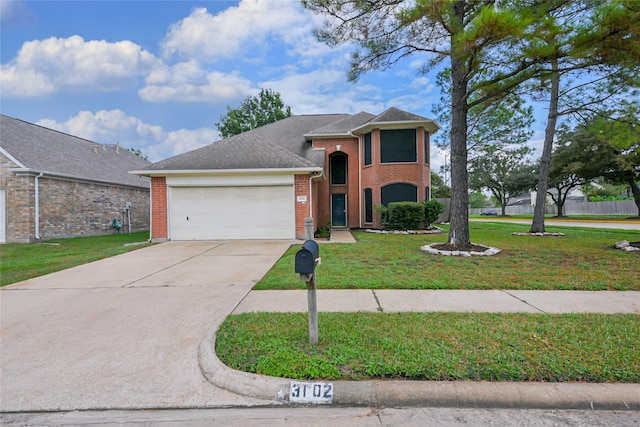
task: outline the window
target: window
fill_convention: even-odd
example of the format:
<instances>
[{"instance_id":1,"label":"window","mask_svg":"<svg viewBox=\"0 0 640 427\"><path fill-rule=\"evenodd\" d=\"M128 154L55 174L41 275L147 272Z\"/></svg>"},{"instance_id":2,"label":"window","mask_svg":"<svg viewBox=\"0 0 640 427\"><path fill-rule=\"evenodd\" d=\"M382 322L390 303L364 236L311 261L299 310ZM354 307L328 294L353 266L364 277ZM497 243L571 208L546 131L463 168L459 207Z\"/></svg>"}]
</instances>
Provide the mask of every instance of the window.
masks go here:
<instances>
[{"instance_id":1,"label":"window","mask_svg":"<svg viewBox=\"0 0 640 427\"><path fill-rule=\"evenodd\" d=\"M430 199L430 187L426 186L428 187L425 187L425 201L429 201Z\"/></svg>"},{"instance_id":2,"label":"window","mask_svg":"<svg viewBox=\"0 0 640 427\"><path fill-rule=\"evenodd\" d=\"M330 165L331 185L347 185L347 156L343 154L333 154L330 158Z\"/></svg>"},{"instance_id":3,"label":"window","mask_svg":"<svg viewBox=\"0 0 640 427\"><path fill-rule=\"evenodd\" d=\"M364 165L371 165L372 161L372 154L371 137L371 133L368 133L364 135Z\"/></svg>"},{"instance_id":4,"label":"window","mask_svg":"<svg viewBox=\"0 0 640 427\"><path fill-rule=\"evenodd\" d=\"M424 144L425 160L425 164L430 164L430 147L429 132L425 130L424 135Z\"/></svg>"},{"instance_id":5,"label":"window","mask_svg":"<svg viewBox=\"0 0 640 427\"><path fill-rule=\"evenodd\" d=\"M417 162L416 137L416 133L415 129L402 129L398 130L380 130L380 149L381 163L408 162Z\"/></svg>"},{"instance_id":6,"label":"window","mask_svg":"<svg viewBox=\"0 0 640 427\"><path fill-rule=\"evenodd\" d=\"M372 223L373 221L373 214L372 193L372 189L368 188L364 190L364 194L365 216L365 223Z\"/></svg>"},{"instance_id":7,"label":"window","mask_svg":"<svg viewBox=\"0 0 640 427\"><path fill-rule=\"evenodd\" d=\"M381 203L386 207L388 203L395 202L410 201L417 202L417 188L415 185L404 183L398 183L394 184L390 184L381 188Z\"/></svg>"}]
</instances>

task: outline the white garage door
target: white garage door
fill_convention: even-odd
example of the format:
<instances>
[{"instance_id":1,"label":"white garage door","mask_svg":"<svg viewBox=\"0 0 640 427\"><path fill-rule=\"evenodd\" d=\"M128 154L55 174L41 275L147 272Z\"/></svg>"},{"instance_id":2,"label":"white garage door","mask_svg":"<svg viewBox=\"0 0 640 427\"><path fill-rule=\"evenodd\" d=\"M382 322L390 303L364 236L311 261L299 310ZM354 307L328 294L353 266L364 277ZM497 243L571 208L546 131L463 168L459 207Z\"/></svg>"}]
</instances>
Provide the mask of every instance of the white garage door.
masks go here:
<instances>
[{"instance_id":1,"label":"white garage door","mask_svg":"<svg viewBox=\"0 0 640 427\"><path fill-rule=\"evenodd\" d=\"M227 187L211 187L171 188L170 196L171 214L171 240L218 240L241 239L293 239L295 235L295 220L294 191L292 185L275 186Z\"/></svg>"}]
</instances>

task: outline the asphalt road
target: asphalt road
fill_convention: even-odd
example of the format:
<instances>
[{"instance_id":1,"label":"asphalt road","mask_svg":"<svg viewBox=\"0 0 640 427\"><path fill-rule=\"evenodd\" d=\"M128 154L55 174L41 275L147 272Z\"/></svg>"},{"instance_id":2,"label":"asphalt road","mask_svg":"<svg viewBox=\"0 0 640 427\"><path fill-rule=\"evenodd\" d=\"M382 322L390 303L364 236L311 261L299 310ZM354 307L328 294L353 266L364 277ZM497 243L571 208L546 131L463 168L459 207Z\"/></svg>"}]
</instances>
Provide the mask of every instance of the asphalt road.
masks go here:
<instances>
[{"instance_id":1,"label":"asphalt road","mask_svg":"<svg viewBox=\"0 0 640 427\"><path fill-rule=\"evenodd\" d=\"M489 426L508 427L517 426L540 427L563 426L599 426L636 427L640 426L640 411L562 410L534 410L461 408L382 408L360 407L291 407L161 410L121 411L88 411L41 413L0 414L0 423L4 426L101 426L147 426L151 425L170 426L223 426L227 427L276 426L296 427L315 426L347 427L358 426L419 426L423 427L438 426L459 426L482 427Z\"/></svg>"}]
</instances>

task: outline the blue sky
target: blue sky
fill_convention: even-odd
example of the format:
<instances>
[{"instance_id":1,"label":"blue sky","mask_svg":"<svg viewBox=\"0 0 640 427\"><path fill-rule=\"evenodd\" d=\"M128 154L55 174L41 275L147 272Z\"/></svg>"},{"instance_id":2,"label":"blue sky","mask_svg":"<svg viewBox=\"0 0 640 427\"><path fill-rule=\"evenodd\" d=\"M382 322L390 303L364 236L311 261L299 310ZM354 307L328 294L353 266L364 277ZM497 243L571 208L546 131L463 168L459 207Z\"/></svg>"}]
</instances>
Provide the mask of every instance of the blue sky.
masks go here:
<instances>
[{"instance_id":1,"label":"blue sky","mask_svg":"<svg viewBox=\"0 0 640 427\"><path fill-rule=\"evenodd\" d=\"M295 114L381 112L392 106L433 118L432 107L440 98L434 75L418 73L424 59L413 56L390 70L366 74L355 84L346 80L350 51L349 47L330 48L316 40L312 30L322 25L322 19L305 10L294 0L187 1L36 1L0 0L1 38L0 111L4 114L102 143L120 143L123 147L139 149L154 162L210 143L220 138L215 125L228 106L237 107L247 96L256 95L261 88L268 88L280 93ZM436 172L444 161L444 154L432 149L432 166ZM536 123L533 145L539 145L544 124Z\"/></svg>"}]
</instances>

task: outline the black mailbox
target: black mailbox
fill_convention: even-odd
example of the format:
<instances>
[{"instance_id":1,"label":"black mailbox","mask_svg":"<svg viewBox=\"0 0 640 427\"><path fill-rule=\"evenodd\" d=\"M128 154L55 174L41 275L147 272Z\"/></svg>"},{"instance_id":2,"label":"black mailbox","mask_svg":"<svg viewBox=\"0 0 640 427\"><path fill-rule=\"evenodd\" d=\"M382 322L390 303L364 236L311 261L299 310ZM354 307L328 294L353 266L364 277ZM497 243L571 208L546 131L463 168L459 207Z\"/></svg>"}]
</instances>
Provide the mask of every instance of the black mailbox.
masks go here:
<instances>
[{"instance_id":1,"label":"black mailbox","mask_svg":"<svg viewBox=\"0 0 640 427\"><path fill-rule=\"evenodd\" d=\"M319 257L319 246L317 242L313 240L306 240L296 254L295 259L295 272L302 274L313 274L315 270L316 261Z\"/></svg>"}]
</instances>

